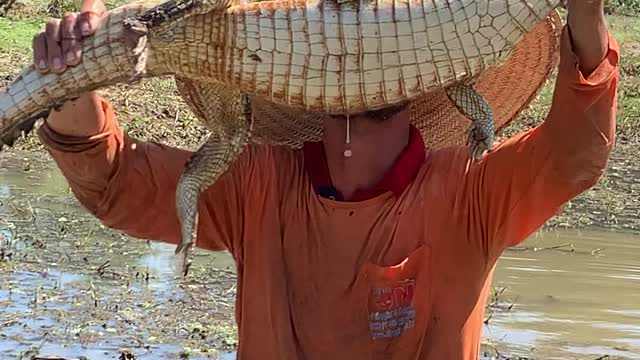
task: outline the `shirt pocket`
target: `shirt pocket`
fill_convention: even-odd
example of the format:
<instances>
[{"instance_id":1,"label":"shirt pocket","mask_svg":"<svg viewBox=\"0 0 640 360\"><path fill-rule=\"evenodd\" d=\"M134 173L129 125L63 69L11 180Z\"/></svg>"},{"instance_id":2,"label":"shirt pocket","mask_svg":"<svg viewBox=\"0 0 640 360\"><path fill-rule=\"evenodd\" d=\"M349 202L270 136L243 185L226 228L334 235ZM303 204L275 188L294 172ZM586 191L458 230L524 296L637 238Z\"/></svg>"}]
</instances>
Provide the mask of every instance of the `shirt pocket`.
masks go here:
<instances>
[{"instance_id":1,"label":"shirt pocket","mask_svg":"<svg viewBox=\"0 0 640 360\"><path fill-rule=\"evenodd\" d=\"M368 338L372 355L371 359L413 359L418 357L425 337L431 310L431 253L429 245L423 244L413 251L401 263L390 266L382 266L369 262L364 264L361 270L363 299L368 325Z\"/></svg>"}]
</instances>

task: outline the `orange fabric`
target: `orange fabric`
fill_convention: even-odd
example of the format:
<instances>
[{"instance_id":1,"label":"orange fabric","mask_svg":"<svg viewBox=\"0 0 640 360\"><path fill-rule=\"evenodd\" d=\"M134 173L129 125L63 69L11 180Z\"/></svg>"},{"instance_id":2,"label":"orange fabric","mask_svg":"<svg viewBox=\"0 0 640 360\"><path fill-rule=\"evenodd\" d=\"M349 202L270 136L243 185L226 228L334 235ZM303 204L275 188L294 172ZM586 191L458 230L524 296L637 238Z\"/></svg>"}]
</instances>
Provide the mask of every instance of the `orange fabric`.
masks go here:
<instances>
[{"instance_id":1,"label":"orange fabric","mask_svg":"<svg viewBox=\"0 0 640 360\"><path fill-rule=\"evenodd\" d=\"M593 74L586 78L580 74L565 30L563 34L561 60L553 105L546 121L540 126L503 142L477 165L469 163L466 147L428 151L427 159L408 188L398 198L389 192L362 202L339 202L317 196L304 171L302 151L266 146L251 146L228 172L200 198L199 246L213 250L229 250L236 260L238 274L237 319L239 327L239 359L410 359L473 360L478 356L484 308L495 262L506 247L518 244L550 218L568 200L591 187L604 172L614 141L617 78L618 46L612 37L607 57ZM104 133L88 139L66 139L43 126L39 133L81 203L107 225L136 237L176 243L180 235L174 200L176 181L190 153L157 144L140 142L124 135L106 101L103 107L108 120Z\"/></svg>"}]
</instances>

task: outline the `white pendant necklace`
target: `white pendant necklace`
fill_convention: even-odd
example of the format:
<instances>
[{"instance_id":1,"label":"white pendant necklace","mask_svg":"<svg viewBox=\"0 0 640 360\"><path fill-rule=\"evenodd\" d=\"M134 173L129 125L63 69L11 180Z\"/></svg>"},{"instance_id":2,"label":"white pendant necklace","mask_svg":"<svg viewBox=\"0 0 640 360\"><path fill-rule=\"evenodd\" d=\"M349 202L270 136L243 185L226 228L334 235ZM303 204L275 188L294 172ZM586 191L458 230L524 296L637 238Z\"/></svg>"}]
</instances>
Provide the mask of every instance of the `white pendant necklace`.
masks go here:
<instances>
[{"instance_id":1,"label":"white pendant necklace","mask_svg":"<svg viewBox=\"0 0 640 360\"><path fill-rule=\"evenodd\" d=\"M350 118L348 113L346 116L346 140L344 153L344 157L349 158L352 156L352 151L350 148Z\"/></svg>"}]
</instances>

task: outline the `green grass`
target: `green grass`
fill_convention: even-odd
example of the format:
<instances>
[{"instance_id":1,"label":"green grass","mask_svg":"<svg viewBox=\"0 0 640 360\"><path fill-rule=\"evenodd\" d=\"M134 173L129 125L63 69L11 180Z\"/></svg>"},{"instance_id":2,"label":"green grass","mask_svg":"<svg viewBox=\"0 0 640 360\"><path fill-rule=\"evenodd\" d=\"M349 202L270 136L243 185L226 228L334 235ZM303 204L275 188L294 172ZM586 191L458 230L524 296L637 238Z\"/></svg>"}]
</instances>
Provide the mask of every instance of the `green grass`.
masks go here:
<instances>
[{"instance_id":1,"label":"green grass","mask_svg":"<svg viewBox=\"0 0 640 360\"><path fill-rule=\"evenodd\" d=\"M609 28L621 47L620 72L618 121L618 131L626 136L637 137L640 135L640 22L638 17L622 16L609 16Z\"/></svg>"},{"instance_id":2,"label":"green grass","mask_svg":"<svg viewBox=\"0 0 640 360\"><path fill-rule=\"evenodd\" d=\"M44 29L47 20L50 16L46 13L47 9L48 1L37 1L28 0L17 4L9 13L7 17L0 17L0 53L16 52L22 54L28 54L31 50L31 42L34 35L38 32ZM64 1L63 11L79 11L80 0L71 0ZM105 3L109 10L124 4L133 2L138 0L106 0Z\"/></svg>"},{"instance_id":3,"label":"green grass","mask_svg":"<svg viewBox=\"0 0 640 360\"><path fill-rule=\"evenodd\" d=\"M31 44L33 36L38 32L42 30L45 23L45 19L26 19L4 18L0 18L0 53L6 53L15 52L23 54L28 54L31 50Z\"/></svg>"},{"instance_id":4,"label":"green grass","mask_svg":"<svg viewBox=\"0 0 640 360\"><path fill-rule=\"evenodd\" d=\"M621 47L620 72L618 115L617 119L618 125L618 132L624 135L636 138L640 136L640 19L635 16L614 16L608 16L609 22L609 28Z\"/></svg>"},{"instance_id":5,"label":"green grass","mask_svg":"<svg viewBox=\"0 0 640 360\"><path fill-rule=\"evenodd\" d=\"M608 14L622 14L632 16L636 16L640 15L640 0L605 0L605 12Z\"/></svg>"},{"instance_id":6,"label":"green grass","mask_svg":"<svg viewBox=\"0 0 640 360\"><path fill-rule=\"evenodd\" d=\"M640 23L639 18L621 15L608 15L607 18L610 30L621 47L620 64L619 101L617 117L618 133L628 138L640 139ZM529 109L522 114L519 120L503 130L500 135L506 137L511 136L520 131L540 123L545 117L548 112L552 98L554 85L555 85L553 75L548 84L543 87L538 98Z\"/></svg>"},{"instance_id":7,"label":"green grass","mask_svg":"<svg viewBox=\"0 0 640 360\"><path fill-rule=\"evenodd\" d=\"M607 17L609 23L609 27L611 31L618 41L623 43L626 42L640 42L640 18L634 16L611 15Z\"/></svg>"}]
</instances>

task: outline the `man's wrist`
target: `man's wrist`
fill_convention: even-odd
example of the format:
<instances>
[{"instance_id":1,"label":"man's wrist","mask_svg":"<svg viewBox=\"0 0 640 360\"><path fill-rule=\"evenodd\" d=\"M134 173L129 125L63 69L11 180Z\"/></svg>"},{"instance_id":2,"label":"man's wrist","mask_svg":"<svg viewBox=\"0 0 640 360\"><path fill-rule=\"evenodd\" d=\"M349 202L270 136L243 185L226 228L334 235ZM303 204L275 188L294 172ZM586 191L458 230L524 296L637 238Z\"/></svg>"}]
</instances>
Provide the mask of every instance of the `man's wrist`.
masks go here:
<instances>
[{"instance_id":1,"label":"man's wrist","mask_svg":"<svg viewBox=\"0 0 640 360\"><path fill-rule=\"evenodd\" d=\"M51 112L46 122L49 128L60 135L76 137L86 137L98 134L104 129L105 121L101 100L95 92L87 92L74 101L70 101L64 104L60 110Z\"/></svg>"},{"instance_id":2,"label":"man's wrist","mask_svg":"<svg viewBox=\"0 0 640 360\"><path fill-rule=\"evenodd\" d=\"M567 6L569 11L575 13L581 13L581 15L587 15L596 16L604 13L604 0L569 0Z\"/></svg>"},{"instance_id":3,"label":"man's wrist","mask_svg":"<svg viewBox=\"0 0 640 360\"><path fill-rule=\"evenodd\" d=\"M603 0L574 0L569 2L568 7L569 12L567 22L574 52L578 58L578 62L581 72L586 76L593 72L606 56L609 48L609 36L604 11Z\"/></svg>"}]
</instances>

